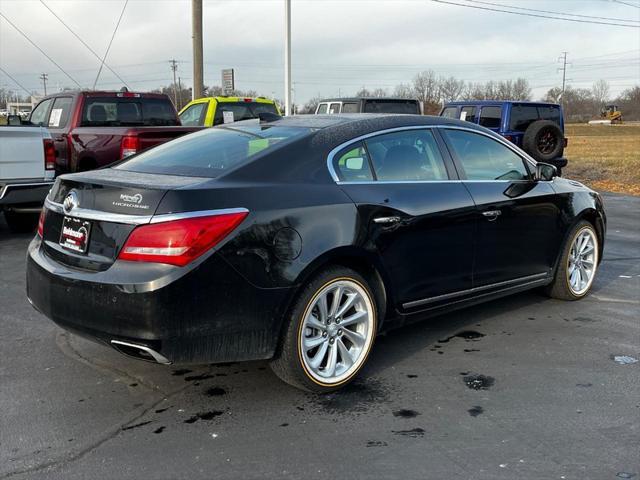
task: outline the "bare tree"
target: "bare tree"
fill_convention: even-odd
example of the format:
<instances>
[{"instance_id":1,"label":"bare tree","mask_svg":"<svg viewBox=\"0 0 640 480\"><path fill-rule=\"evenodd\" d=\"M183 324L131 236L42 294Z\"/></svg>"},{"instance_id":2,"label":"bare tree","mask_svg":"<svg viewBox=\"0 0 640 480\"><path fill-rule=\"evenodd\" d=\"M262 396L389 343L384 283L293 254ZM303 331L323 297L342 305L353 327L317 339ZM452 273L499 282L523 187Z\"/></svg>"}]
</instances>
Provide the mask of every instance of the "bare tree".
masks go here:
<instances>
[{"instance_id":1,"label":"bare tree","mask_svg":"<svg viewBox=\"0 0 640 480\"><path fill-rule=\"evenodd\" d=\"M363 85L361 89L356 92L355 96L358 97L371 97L372 95L370 91Z\"/></svg>"},{"instance_id":2,"label":"bare tree","mask_svg":"<svg viewBox=\"0 0 640 480\"><path fill-rule=\"evenodd\" d=\"M439 79L440 91L440 97L443 102L447 102L454 101L458 100L462 95L465 88L465 84L464 80L459 80L452 76L446 78L442 77Z\"/></svg>"},{"instance_id":3,"label":"bare tree","mask_svg":"<svg viewBox=\"0 0 640 480\"><path fill-rule=\"evenodd\" d=\"M512 97L513 100L521 100L523 101L531 99L531 89L527 80L523 78L517 78L513 84Z\"/></svg>"},{"instance_id":4,"label":"bare tree","mask_svg":"<svg viewBox=\"0 0 640 480\"><path fill-rule=\"evenodd\" d=\"M386 89L382 88L377 88L371 92L371 96L379 98L388 96L388 93Z\"/></svg>"},{"instance_id":5,"label":"bare tree","mask_svg":"<svg viewBox=\"0 0 640 480\"><path fill-rule=\"evenodd\" d=\"M435 73L431 69L417 74L413 80L413 88L417 98L423 103L425 113L430 114L439 112L440 106L439 102L440 92L439 83Z\"/></svg>"},{"instance_id":6,"label":"bare tree","mask_svg":"<svg viewBox=\"0 0 640 480\"><path fill-rule=\"evenodd\" d=\"M598 110L602 108L607 102L610 94L610 88L608 83L605 79L601 79L593 83L592 90L592 94L595 105Z\"/></svg>"}]
</instances>

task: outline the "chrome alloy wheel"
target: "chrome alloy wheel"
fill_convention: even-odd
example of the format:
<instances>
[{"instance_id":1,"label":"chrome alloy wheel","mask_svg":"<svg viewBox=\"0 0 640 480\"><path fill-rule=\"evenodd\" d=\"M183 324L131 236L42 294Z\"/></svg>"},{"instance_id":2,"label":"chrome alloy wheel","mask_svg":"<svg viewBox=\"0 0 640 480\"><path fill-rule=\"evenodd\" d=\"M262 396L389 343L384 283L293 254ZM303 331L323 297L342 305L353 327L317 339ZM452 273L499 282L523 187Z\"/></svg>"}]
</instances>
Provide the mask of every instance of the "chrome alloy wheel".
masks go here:
<instances>
[{"instance_id":1,"label":"chrome alloy wheel","mask_svg":"<svg viewBox=\"0 0 640 480\"><path fill-rule=\"evenodd\" d=\"M597 239L594 231L590 228L583 228L577 233L575 237L569 253L567 265L567 279L570 290L575 295L580 296L586 293L589 289L595 276L598 259Z\"/></svg>"},{"instance_id":2,"label":"chrome alloy wheel","mask_svg":"<svg viewBox=\"0 0 640 480\"><path fill-rule=\"evenodd\" d=\"M324 286L313 298L306 310L299 337L301 358L308 374L317 382L331 385L338 384L349 378L357 371L366 359L374 336L375 320L375 313L372 300L363 286L351 279L337 279Z\"/></svg>"}]
</instances>

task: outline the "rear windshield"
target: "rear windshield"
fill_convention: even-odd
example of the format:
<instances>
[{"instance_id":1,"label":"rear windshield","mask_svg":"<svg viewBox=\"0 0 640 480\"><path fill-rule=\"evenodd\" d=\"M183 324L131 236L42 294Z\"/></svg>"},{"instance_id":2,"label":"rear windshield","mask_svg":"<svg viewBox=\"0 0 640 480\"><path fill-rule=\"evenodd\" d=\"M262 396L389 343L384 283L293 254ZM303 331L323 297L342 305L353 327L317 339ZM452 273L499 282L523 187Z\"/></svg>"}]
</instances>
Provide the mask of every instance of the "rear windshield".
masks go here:
<instances>
[{"instance_id":1,"label":"rear windshield","mask_svg":"<svg viewBox=\"0 0 640 480\"><path fill-rule=\"evenodd\" d=\"M534 122L541 119L554 121L556 123L560 126L560 110L558 106L550 105L533 105L513 104L511 110L510 122L509 127L511 130L523 132Z\"/></svg>"},{"instance_id":2,"label":"rear windshield","mask_svg":"<svg viewBox=\"0 0 640 480\"><path fill-rule=\"evenodd\" d=\"M366 100L364 104L364 113L387 113L410 114L419 114L420 112L417 102L412 100L396 100L372 99L370 100Z\"/></svg>"},{"instance_id":3,"label":"rear windshield","mask_svg":"<svg viewBox=\"0 0 640 480\"><path fill-rule=\"evenodd\" d=\"M279 114L274 104L270 103L252 102L219 102L215 112L214 125L229 123L257 118L260 113L268 113Z\"/></svg>"},{"instance_id":4,"label":"rear windshield","mask_svg":"<svg viewBox=\"0 0 640 480\"><path fill-rule=\"evenodd\" d=\"M136 97L132 98L104 97L90 97L85 100L82 116L82 126L177 126L179 122L174 108L169 99Z\"/></svg>"},{"instance_id":5,"label":"rear windshield","mask_svg":"<svg viewBox=\"0 0 640 480\"><path fill-rule=\"evenodd\" d=\"M207 129L196 133L184 136L137 155L113 168L121 170L138 172L216 178L262 153L271 152L311 132L310 128L250 125Z\"/></svg>"}]
</instances>

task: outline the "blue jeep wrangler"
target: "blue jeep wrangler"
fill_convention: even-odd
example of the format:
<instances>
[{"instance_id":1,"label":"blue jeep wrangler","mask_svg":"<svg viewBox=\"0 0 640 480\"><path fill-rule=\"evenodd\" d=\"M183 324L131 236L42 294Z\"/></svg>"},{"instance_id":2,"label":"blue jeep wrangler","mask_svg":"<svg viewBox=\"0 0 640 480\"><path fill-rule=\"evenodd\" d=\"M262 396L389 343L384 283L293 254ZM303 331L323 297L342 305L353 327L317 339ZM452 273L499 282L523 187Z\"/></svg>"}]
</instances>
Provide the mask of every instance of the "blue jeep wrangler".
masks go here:
<instances>
[{"instance_id":1,"label":"blue jeep wrangler","mask_svg":"<svg viewBox=\"0 0 640 480\"><path fill-rule=\"evenodd\" d=\"M535 102L488 100L473 100L452 102L445 104L439 116L464 120L486 127L501 135L521 148L537 161L549 163L555 166L560 174L562 168L567 165L567 161L563 156L563 151L567 144L567 140L564 135L564 125L562 107L558 104Z\"/></svg>"}]
</instances>

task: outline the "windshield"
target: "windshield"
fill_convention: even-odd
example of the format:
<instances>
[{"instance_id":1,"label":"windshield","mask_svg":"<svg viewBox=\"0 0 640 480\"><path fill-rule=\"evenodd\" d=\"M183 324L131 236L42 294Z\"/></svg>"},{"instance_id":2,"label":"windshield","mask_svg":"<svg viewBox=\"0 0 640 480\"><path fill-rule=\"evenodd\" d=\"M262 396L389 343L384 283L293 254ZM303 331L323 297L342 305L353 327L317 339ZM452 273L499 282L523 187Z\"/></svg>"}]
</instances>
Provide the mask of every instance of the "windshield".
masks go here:
<instances>
[{"instance_id":1,"label":"windshield","mask_svg":"<svg viewBox=\"0 0 640 480\"><path fill-rule=\"evenodd\" d=\"M91 97L86 99L83 109L82 120L82 126L175 126L179 125L176 113L169 99L136 97L132 98L106 97Z\"/></svg>"},{"instance_id":2,"label":"windshield","mask_svg":"<svg viewBox=\"0 0 640 480\"><path fill-rule=\"evenodd\" d=\"M310 128L250 125L252 126L241 126L214 128L187 135L144 152L114 167L121 170L144 173L152 173L216 178L263 153L271 152L311 132Z\"/></svg>"},{"instance_id":3,"label":"windshield","mask_svg":"<svg viewBox=\"0 0 640 480\"><path fill-rule=\"evenodd\" d=\"M214 125L218 125L226 123L230 123L257 118L260 113L269 113L278 114L276 107L273 103L252 102L218 102L214 119Z\"/></svg>"}]
</instances>

